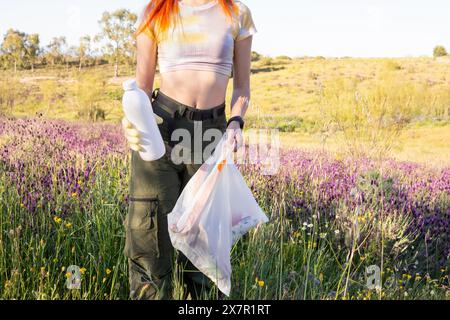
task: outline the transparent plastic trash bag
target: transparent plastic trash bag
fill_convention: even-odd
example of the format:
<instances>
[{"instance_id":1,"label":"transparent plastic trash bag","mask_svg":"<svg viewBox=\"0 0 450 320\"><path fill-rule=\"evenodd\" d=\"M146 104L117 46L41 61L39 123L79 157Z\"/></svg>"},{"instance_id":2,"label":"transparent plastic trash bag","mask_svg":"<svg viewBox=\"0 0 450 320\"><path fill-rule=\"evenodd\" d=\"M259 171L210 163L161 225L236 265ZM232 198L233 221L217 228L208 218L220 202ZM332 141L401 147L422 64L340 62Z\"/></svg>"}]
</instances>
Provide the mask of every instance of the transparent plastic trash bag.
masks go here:
<instances>
[{"instance_id":1,"label":"transparent plastic trash bag","mask_svg":"<svg viewBox=\"0 0 450 320\"><path fill-rule=\"evenodd\" d=\"M200 168L184 188L173 210L168 216L169 233L173 246L184 254L197 268L214 282L223 293L229 296L231 287L231 271L230 253L232 246L238 239L252 228L269 220L255 200L245 181L233 162L233 149L227 142L225 134L216 147L214 153Z\"/></svg>"}]
</instances>

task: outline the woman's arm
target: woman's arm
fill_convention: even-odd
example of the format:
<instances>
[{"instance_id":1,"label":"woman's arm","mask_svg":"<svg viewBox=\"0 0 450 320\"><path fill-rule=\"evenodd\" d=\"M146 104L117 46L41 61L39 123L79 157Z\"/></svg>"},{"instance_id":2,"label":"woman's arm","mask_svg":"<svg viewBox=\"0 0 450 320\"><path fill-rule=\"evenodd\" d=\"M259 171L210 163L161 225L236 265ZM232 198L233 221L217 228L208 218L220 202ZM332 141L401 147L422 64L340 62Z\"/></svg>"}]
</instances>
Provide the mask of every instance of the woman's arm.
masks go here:
<instances>
[{"instance_id":1,"label":"woman's arm","mask_svg":"<svg viewBox=\"0 0 450 320\"><path fill-rule=\"evenodd\" d=\"M231 104L231 117L236 116L244 117L247 110L250 99L250 75L251 61L252 35L240 41L235 41L234 58L233 83L233 92Z\"/></svg>"},{"instance_id":2,"label":"woman's arm","mask_svg":"<svg viewBox=\"0 0 450 320\"><path fill-rule=\"evenodd\" d=\"M244 117L247 110L250 99L250 77L251 59L252 35L242 40L235 42L234 57L233 84L233 89L230 118L237 116ZM231 145L235 143L235 153L243 144L243 139L242 132L240 129L240 123L237 121L232 121L228 126L227 131L228 137L228 141Z\"/></svg>"},{"instance_id":3,"label":"woman's arm","mask_svg":"<svg viewBox=\"0 0 450 320\"><path fill-rule=\"evenodd\" d=\"M143 32L137 36L137 61L136 78L138 86L143 90L151 97L151 93L152 94L157 62L157 43L147 35Z\"/></svg>"},{"instance_id":4,"label":"woman's arm","mask_svg":"<svg viewBox=\"0 0 450 320\"><path fill-rule=\"evenodd\" d=\"M145 91L151 100L156 69L157 44L147 35L143 32L137 36L137 59L136 80L139 88ZM135 151L141 151L142 149L140 143L140 136L139 132L125 116L122 120L122 126L124 130L125 136L128 141L130 148ZM159 121L155 114L156 121Z\"/></svg>"}]
</instances>

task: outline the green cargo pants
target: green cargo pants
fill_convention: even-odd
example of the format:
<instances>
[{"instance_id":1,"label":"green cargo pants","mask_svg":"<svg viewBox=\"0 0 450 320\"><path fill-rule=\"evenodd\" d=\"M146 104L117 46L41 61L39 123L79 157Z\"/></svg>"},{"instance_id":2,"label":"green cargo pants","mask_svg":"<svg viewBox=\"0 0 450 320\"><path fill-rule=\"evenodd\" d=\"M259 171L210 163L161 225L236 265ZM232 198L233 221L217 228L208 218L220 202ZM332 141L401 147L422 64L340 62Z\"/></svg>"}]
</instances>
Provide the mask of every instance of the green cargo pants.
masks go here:
<instances>
[{"instance_id":1,"label":"green cargo pants","mask_svg":"<svg viewBox=\"0 0 450 320\"><path fill-rule=\"evenodd\" d=\"M214 117L197 121L181 116L182 111L187 108L159 92L153 95L152 105L155 113L165 120L158 126L166 146L166 154L159 160L148 162L142 160L138 152L132 151L131 162L131 173L129 191L129 205L128 214L125 220L126 240L124 252L128 260L129 271L130 299L172 299L172 290L174 259L174 250L168 232L167 214L171 212L183 188L201 165L201 156L198 164L199 155L209 144L213 146L219 141L204 141L203 135L207 129L216 129L221 135L226 129L226 116L222 112L219 117L215 111ZM178 251L178 257L176 262L180 267L182 280L185 286L185 299L189 293L192 299L198 299L203 289L208 289L212 288L212 282L194 267L182 253ZM177 129L185 129L191 136L190 141L182 141L192 152L191 161L198 160L192 164L174 162L171 154L172 150L177 143L171 140L172 132ZM194 149L194 140L199 138L201 134L201 148ZM224 108L224 104L212 109L217 110Z\"/></svg>"}]
</instances>

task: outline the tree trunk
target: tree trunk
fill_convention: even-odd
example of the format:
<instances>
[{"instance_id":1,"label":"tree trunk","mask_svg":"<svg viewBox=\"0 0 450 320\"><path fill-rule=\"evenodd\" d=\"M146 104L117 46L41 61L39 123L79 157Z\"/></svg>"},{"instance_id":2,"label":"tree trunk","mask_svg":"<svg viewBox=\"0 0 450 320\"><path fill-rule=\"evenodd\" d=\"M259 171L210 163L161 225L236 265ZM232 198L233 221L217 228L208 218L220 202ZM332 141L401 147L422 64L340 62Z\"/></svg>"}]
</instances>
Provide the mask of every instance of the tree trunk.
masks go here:
<instances>
[{"instance_id":1,"label":"tree trunk","mask_svg":"<svg viewBox=\"0 0 450 320\"><path fill-rule=\"evenodd\" d=\"M116 41L116 45L115 60L115 77L117 78L119 75L119 45Z\"/></svg>"},{"instance_id":2,"label":"tree trunk","mask_svg":"<svg viewBox=\"0 0 450 320\"><path fill-rule=\"evenodd\" d=\"M115 66L115 78L117 78L119 74L119 72L118 59L116 59Z\"/></svg>"}]
</instances>

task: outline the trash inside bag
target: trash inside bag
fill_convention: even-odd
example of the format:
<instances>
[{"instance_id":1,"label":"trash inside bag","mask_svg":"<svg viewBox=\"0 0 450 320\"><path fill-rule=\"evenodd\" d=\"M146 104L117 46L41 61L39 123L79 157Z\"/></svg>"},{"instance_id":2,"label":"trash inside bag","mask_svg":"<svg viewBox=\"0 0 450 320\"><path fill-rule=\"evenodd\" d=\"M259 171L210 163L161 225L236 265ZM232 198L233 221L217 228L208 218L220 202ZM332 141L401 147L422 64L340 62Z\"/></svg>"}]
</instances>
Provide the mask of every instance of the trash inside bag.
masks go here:
<instances>
[{"instance_id":1,"label":"trash inside bag","mask_svg":"<svg viewBox=\"0 0 450 320\"><path fill-rule=\"evenodd\" d=\"M173 246L184 254L193 264L197 268L214 282L223 293L229 296L231 288L231 271L230 252L233 244L244 234L261 223L266 223L268 219L255 200L245 181L233 162L233 148L228 143L225 134L216 147L213 154L199 169L184 188L173 210L168 216L169 233Z\"/></svg>"}]
</instances>

